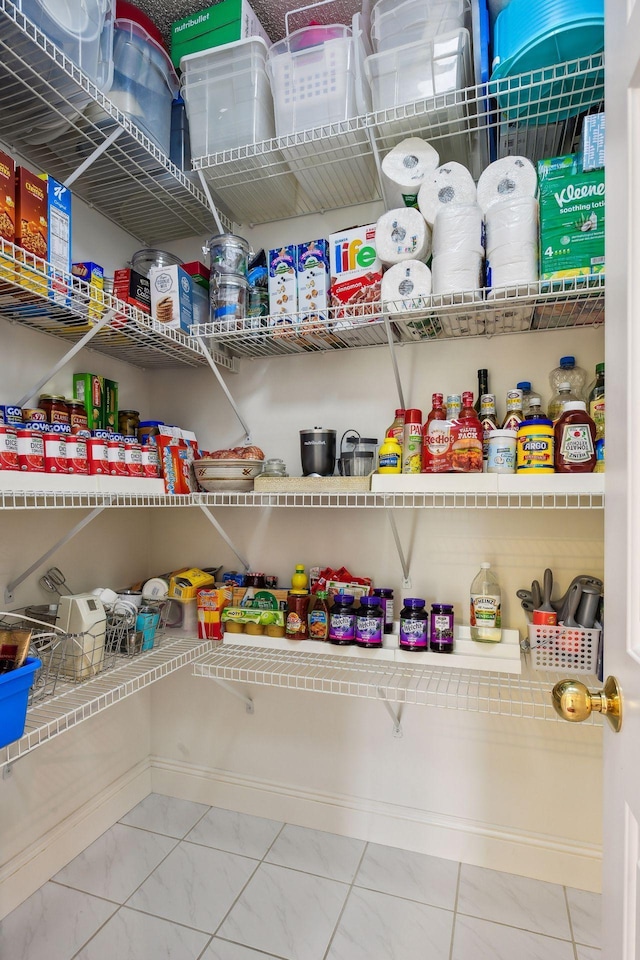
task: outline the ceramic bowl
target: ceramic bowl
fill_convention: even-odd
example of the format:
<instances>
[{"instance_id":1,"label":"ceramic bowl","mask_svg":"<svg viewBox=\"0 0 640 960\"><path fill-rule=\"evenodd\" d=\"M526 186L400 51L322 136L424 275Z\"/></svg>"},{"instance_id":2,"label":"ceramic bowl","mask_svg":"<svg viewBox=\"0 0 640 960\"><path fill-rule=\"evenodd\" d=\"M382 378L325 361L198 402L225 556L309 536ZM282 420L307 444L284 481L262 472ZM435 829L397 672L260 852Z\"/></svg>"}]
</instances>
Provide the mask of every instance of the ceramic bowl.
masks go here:
<instances>
[{"instance_id":1,"label":"ceramic bowl","mask_svg":"<svg viewBox=\"0 0 640 960\"><path fill-rule=\"evenodd\" d=\"M264 461L253 459L217 459L203 458L194 462L194 466L196 478L201 485L212 480L252 480L263 471Z\"/></svg>"}]
</instances>

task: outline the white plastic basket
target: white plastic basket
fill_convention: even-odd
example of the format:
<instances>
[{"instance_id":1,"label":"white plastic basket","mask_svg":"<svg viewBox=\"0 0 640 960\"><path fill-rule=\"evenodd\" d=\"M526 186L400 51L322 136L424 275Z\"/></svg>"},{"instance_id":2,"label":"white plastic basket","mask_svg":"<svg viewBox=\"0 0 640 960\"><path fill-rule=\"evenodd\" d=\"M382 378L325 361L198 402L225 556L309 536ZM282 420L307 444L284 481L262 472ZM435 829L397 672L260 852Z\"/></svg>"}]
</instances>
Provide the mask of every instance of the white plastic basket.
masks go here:
<instances>
[{"instance_id":1,"label":"white plastic basket","mask_svg":"<svg viewBox=\"0 0 640 960\"><path fill-rule=\"evenodd\" d=\"M436 35L453 31L464 27L468 6L467 0L406 0L399 4L394 0L378 0L372 12L371 37L374 48L379 53L406 44L409 38L414 42L425 42L433 39Z\"/></svg>"},{"instance_id":2,"label":"white plastic basket","mask_svg":"<svg viewBox=\"0 0 640 960\"><path fill-rule=\"evenodd\" d=\"M596 674L597 667L601 630L597 628L590 629L530 624L528 630L532 668L539 670L566 671L582 674Z\"/></svg>"}]
</instances>

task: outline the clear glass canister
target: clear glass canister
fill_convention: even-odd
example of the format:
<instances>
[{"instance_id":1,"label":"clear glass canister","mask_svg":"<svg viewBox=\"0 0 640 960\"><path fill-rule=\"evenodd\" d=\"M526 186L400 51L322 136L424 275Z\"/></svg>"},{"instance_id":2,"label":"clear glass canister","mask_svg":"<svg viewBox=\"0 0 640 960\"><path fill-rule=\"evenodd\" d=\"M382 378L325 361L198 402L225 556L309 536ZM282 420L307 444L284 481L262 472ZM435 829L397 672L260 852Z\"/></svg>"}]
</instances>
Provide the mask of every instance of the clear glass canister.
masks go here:
<instances>
[{"instance_id":1,"label":"clear glass canister","mask_svg":"<svg viewBox=\"0 0 640 960\"><path fill-rule=\"evenodd\" d=\"M233 322L245 319L248 284L247 280L240 276L222 275L212 274L210 284L211 319L215 322Z\"/></svg>"}]
</instances>

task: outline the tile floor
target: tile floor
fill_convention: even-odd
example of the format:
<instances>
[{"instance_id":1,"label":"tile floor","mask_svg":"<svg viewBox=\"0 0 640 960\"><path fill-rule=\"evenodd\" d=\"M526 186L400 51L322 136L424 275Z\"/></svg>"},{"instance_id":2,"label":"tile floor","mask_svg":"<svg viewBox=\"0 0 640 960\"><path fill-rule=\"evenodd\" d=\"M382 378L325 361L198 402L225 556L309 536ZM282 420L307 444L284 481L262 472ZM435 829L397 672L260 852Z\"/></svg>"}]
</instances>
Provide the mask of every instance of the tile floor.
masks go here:
<instances>
[{"instance_id":1,"label":"tile floor","mask_svg":"<svg viewBox=\"0 0 640 960\"><path fill-rule=\"evenodd\" d=\"M590 893L202 805L151 794L0 923L0 957L19 960L370 960L600 960L600 897Z\"/></svg>"}]
</instances>

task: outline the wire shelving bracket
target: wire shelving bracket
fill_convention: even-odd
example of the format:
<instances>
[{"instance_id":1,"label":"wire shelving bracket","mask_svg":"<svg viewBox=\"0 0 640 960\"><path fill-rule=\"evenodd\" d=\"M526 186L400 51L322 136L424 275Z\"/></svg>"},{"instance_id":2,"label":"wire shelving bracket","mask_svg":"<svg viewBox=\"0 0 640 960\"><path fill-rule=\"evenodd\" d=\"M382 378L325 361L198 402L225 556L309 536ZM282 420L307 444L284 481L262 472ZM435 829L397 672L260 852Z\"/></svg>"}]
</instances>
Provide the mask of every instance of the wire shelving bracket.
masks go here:
<instances>
[{"instance_id":1,"label":"wire shelving bracket","mask_svg":"<svg viewBox=\"0 0 640 960\"><path fill-rule=\"evenodd\" d=\"M206 505L199 504L200 509L222 538L240 561L246 571L250 571L250 564L235 546L232 540L224 530L217 519Z\"/></svg>"}]
</instances>

